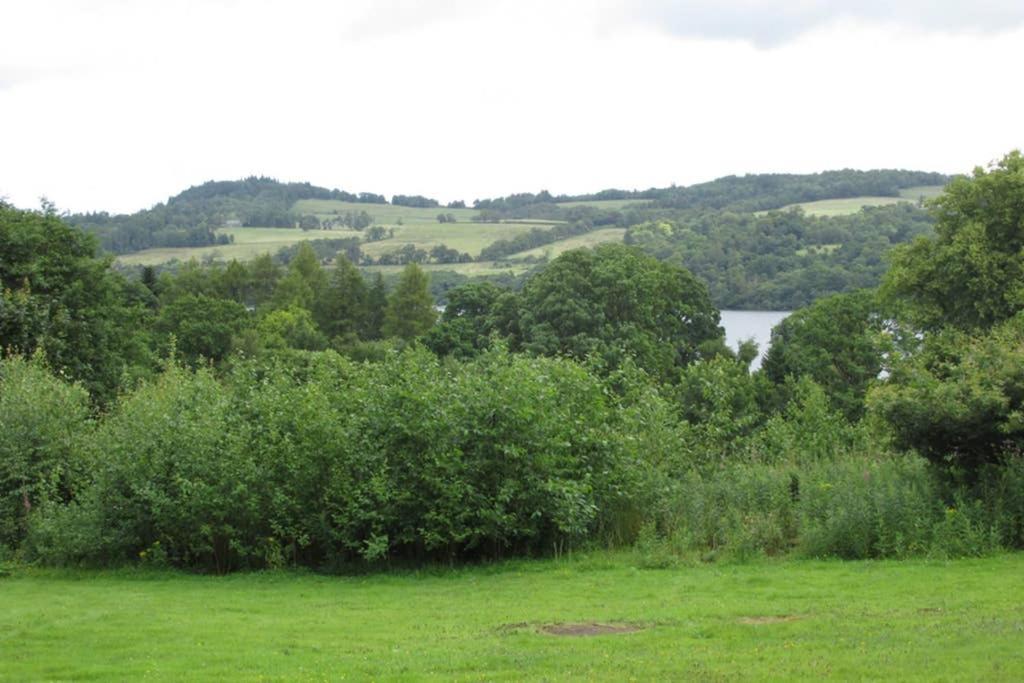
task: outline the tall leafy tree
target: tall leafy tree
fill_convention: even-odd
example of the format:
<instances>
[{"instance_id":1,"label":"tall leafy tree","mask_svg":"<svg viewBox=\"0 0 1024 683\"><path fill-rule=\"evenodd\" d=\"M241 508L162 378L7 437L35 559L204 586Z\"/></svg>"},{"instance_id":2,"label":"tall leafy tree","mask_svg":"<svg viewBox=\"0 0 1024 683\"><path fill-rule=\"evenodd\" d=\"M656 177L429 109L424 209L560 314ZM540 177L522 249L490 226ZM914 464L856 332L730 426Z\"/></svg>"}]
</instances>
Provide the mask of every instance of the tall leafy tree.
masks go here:
<instances>
[{"instance_id":1,"label":"tall leafy tree","mask_svg":"<svg viewBox=\"0 0 1024 683\"><path fill-rule=\"evenodd\" d=\"M368 290L363 320L363 327L360 332L360 336L366 340L376 340L381 338L388 302L387 289L382 275L379 271L375 276L372 284Z\"/></svg>"},{"instance_id":2,"label":"tall leafy tree","mask_svg":"<svg viewBox=\"0 0 1024 683\"><path fill-rule=\"evenodd\" d=\"M94 238L70 227L48 205L41 211L24 211L0 202L0 355L13 351L28 354L42 348L52 368L82 382L93 395L102 399L112 397L124 373L135 367L142 369L151 364L145 332L150 314L147 305L152 297L141 283L130 283L110 269L110 259L97 257Z\"/></svg>"},{"instance_id":3,"label":"tall leafy tree","mask_svg":"<svg viewBox=\"0 0 1024 683\"><path fill-rule=\"evenodd\" d=\"M429 282L427 274L416 264L411 263L404 268L396 288L389 298L383 325L384 336L411 340L426 333L435 322L437 315L428 286Z\"/></svg>"},{"instance_id":4,"label":"tall leafy tree","mask_svg":"<svg viewBox=\"0 0 1024 683\"><path fill-rule=\"evenodd\" d=\"M314 304L314 317L321 330L328 338L358 336L364 325L368 295L368 289L361 274L348 258L340 254L336 258L336 267L323 294Z\"/></svg>"},{"instance_id":5,"label":"tall leafy tree","mask_svg":"<svg viewBox=\"0 0 1024 683\"><path fill-rule=\"evenodd\" d=\"M896 250L883 288L891 298L904 304L904 312L911 321L925 330L953 327L965 330L984 329L1009 318L1024 308L1024 158L1020 151L1013 151L989 169L976 168L972 177L955 178L932 206L936 221L934 239L920 238L910 245Z\"/></svg>"},{"instance_id":6,"label":"tall leafy tree","mask_svg":"<svg viewBox=\"0 0 1024 683\"><path fill-rule=\"evenodd\" d=\"M278 308L286 308L290 306L297 306L311 310L316 300L323 295L328 281L315 250L304 241L288 265L288 272L277 284L272 297L272 304Z\"/></svg>"},{"instance_id":7,"label":"tall leafy tree","mask_svg":"<svg viewBox=\"0 0 1024 683\"><path fill-rule=\"evenodd\" d=\"M891 346L884 331L885 318L879 311L873 291L865 290L820 299L808 307L798 310L778 324L772 331L771 345L762 366L764 374L782 391L795 385L787 382L788 378L810 377L827 392L836 407L853 420L863 414L864 397L871 382L877 379L882 369L885 355Z\"/></svg>"},{"instance_id":8,"label":"tall leafy tree","mask_svg":"<svg viewBox=\"0 0 1024 683\"><path fill-rule=\"evenodd\" d=\"M710 302L707 288L684 269L652 258L633 248L621 245L605 245L593 250L582 249L568 252L555 259L545 270L528 280L522 291L517 345L529 351L544 355L565 355L582 358L595 354L610 367L617 367L625 356L630 355L646 370L663 379L672 380L680 368L701 356L701 347L722 340L723 331L719 324L719 313Z\"/></svg>"}]
</instances>

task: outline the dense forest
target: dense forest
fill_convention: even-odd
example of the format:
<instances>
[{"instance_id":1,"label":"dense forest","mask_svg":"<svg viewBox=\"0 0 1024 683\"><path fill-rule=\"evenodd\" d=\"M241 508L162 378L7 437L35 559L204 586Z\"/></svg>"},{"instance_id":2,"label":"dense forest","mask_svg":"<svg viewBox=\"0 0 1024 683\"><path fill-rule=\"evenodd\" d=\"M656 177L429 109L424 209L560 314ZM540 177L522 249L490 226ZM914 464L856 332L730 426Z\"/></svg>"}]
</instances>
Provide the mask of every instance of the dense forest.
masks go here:
<instances>
[{"instance_id":1,"label":"dense forest","mask_svg":"<svg viewBox=\"0 0 1024 683\"><path fill-rule=\"evenodd\" d=\"M851 558L977 555L1024 546L1024 293L1024 157L1015 151L993 166L951 181L923 221L915 207L876 208L838 221L789 212L750 214L703 210L633 226L629 244L568 251L527 277L518 290L475 281L450 288L443 313L436 311L427 273L410 263L391 287L380 276L368 279L343 254L329 270L311 245L300 244L284 263L266 255L252 261L199 265L126 277L98 249L97 241L51 211L0 210L0 555L43 564L107 566L138 563L216 571L301 565L322 570L547 554L594 544L635 547L645 566L780 554ZM829 257L842 251L850 234L892 247L879 286L813 299L776 327L762 370L749 371L756 347L726 348L713 294L717 283L689 251L745 251L742 239L757 240L766 258L782 259L801 242ZM770 264L739 254L734 262L749 278L772 278ZM834 263L853 269L878 267L864 249Z\"/></svg>"}]
</instances>

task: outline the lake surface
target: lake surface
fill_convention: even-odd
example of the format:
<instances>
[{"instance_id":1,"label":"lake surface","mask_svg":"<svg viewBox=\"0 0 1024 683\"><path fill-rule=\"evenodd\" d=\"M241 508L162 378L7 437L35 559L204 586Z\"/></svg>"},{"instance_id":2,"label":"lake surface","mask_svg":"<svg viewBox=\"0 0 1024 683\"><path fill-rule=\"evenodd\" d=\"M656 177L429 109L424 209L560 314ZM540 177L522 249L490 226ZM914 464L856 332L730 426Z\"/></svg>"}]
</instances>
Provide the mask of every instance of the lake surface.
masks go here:
<instances>
[{"instance_id":1,"label":"lake surface","mask_svg":"<svg viewBox=\"0 0 1024 683\"><path fill-rule=\"evenodd\" d=\"M721 324L725 331L727 344L731 349L736 350L740 341L753 338L758 345L760 356L751 364L751 369L759 368L770 343L771 329L790 314L790 311L746 311L725 310L721 312Z\"/></svg>"}]
</instances>

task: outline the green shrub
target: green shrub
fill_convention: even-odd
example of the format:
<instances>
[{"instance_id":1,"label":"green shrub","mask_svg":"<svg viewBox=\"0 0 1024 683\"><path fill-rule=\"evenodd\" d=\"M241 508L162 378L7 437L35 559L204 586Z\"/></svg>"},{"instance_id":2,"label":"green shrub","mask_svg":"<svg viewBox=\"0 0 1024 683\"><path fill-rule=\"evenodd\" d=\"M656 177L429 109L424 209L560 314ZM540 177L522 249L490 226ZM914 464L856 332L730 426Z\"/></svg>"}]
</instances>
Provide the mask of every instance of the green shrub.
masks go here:
<instances>
[{"instance_id":1,"label":"green shrub","mask_svg":"<svg viewBox=\"0 0 1024 683\"><path fill-rule=\"evenodd\" d=\"M921 458L907 457L849 458L809 466L800 476L800 551L809 556L854 559L906 556L926 553L930 548L933 526L941 509L941 494L929 465Z\"/></svg>"},{"instance_id":2,"label":"green shrub","mask_svg":"<svg viewBox=\"0 0 1024 683\"><path fill-rule=\"evenodd\" d=\"M41 354L30 360L15 355L0 361L0 545L17 546L25 535L29 518L33 511L46 504L66 502L72 499L82 483L87 466L82 454L81 441L90 431L87 392L80 385L67 383L49 372Z\"/></svg>"}]
</instances>

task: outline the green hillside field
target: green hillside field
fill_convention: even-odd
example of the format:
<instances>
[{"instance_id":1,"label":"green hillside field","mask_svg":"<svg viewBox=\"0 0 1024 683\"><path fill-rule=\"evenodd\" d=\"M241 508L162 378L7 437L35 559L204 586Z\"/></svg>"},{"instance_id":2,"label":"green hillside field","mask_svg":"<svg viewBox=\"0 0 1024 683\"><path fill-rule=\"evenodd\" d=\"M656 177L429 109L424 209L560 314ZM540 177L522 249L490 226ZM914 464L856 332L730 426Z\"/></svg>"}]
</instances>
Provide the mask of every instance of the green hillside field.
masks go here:
<instances>
[{"instance_id":1,"label":"green hillside field","mask_svg":"<svg viewBox=\"0 0 1024 683\"><path fill-rule=\"evenodd\" d=\"M941 193L943 186L920 186L902 189L899 197L877 196L865 196L837 199L830 199L792 204L782 208L785 210L800 207L809 215L822 216L833 216L853 214L868 206L884 206L909 201L915 202L922 198L927 199L933 198Z\"/></svg>"},{"instance_id":2,"label":"green hillside field","mask_svg":"<svg viewBox=\"0 0 1024 683\"><path fill-rule=\"evenodd\" d=\"M837 561L793 560L701 565L671 569L642 569L637 555L625 553L584 554L561 560L524 560L469 568L343 577L288 572L205 576L147 570L95 572L24 569L0 580L0 680L485 680L944 680L1014 681L1024 678L1023 624L1020 607L1024 591L1024 554L965 560Z\"/></svg>"}]
</instances>

